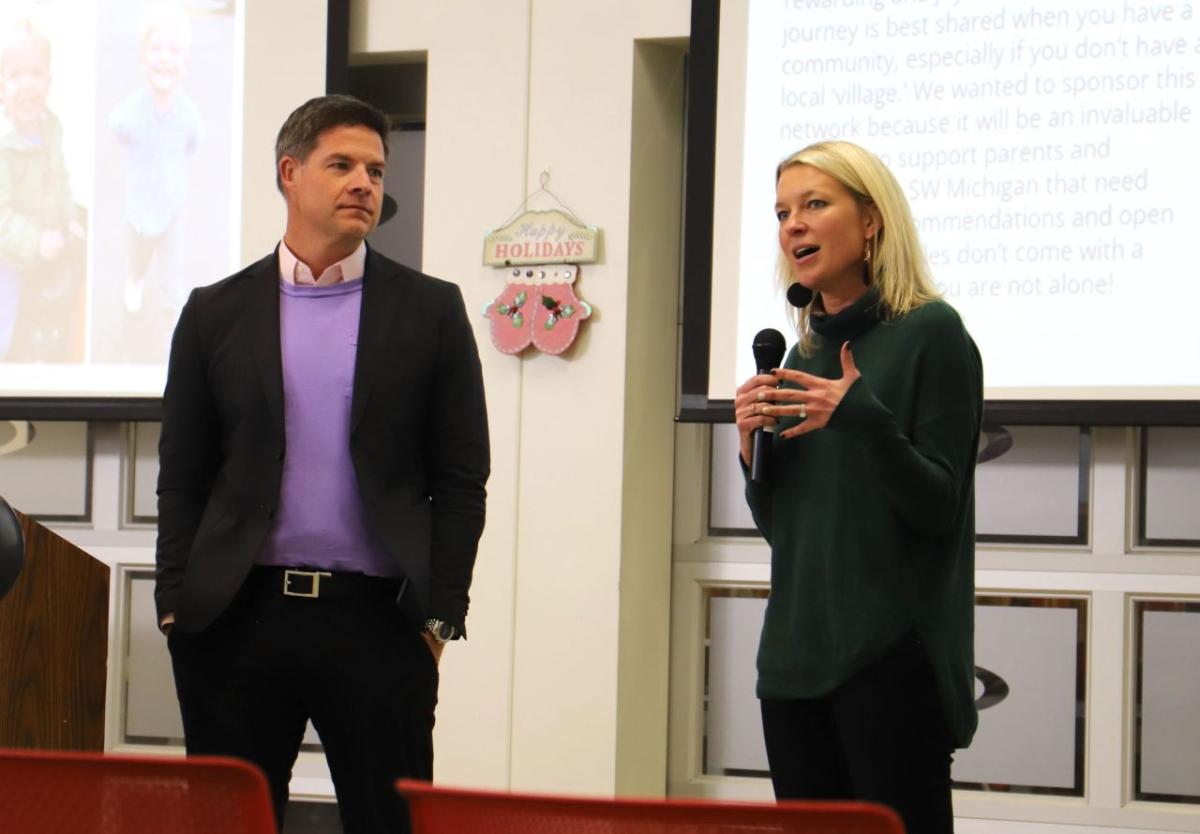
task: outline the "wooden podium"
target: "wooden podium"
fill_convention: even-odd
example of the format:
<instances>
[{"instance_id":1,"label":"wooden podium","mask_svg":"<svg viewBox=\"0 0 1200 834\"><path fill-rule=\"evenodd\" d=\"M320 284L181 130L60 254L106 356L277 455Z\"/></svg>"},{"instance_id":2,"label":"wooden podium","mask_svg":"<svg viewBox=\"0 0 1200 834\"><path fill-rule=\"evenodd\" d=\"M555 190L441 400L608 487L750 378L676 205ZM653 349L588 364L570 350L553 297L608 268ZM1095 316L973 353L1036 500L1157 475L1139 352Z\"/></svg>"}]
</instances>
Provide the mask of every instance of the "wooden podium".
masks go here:
<instances>
[{"instance_id":1,"label":"wooden podium","mask_svg":"<svg viewBox=\"0 0 1200 834\"><path fill-rule=\"evenodd\" d=\"M0 748L103 751L104 742L105 698L108 637L109 567L29 518L17 513L26 540L25 564L13 587L0 601Z\"/></svg>"}]
</instances>

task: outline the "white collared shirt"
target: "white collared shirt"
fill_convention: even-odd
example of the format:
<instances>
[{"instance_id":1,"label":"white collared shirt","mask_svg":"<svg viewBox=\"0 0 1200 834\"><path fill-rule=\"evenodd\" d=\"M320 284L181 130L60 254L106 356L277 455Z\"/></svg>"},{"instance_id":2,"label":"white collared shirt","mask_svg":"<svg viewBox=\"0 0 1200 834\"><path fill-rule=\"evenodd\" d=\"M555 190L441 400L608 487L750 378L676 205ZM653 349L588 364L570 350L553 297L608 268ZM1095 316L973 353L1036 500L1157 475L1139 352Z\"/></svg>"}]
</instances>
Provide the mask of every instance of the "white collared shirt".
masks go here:
<instances>
[{"instance_id":1,"label":"white collared shirt","mask_svg":"<svg viewBox=\"0 0 1200 834\"><path fill-rule=\"evenodd\" d=\"M312 286L323 287L363 277L365 270L366 246L364 241L348 256L328 267L319 278L315 278L310 268L298 259L281 239L279 249L280 278L285 282L299 286Z\"/></svg>"}]
</instances>

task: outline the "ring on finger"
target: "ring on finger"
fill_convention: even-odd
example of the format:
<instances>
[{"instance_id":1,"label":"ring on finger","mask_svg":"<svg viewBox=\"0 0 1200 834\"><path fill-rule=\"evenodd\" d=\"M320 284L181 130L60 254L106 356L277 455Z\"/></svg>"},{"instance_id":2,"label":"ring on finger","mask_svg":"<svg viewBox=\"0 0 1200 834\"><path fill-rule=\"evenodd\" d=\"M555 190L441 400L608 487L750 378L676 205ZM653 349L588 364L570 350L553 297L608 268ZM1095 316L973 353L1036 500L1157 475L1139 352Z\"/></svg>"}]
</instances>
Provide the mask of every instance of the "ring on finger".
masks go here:
<instances>
[{"instance_id":1,"label":"ring on finger","mask_svg":"<svg viewBox=\"0 0 1200 834\"><path fill-rule=\"evenodd\" d=\"M800 420L805 420L807 416L807 409L805 403L799 403L798 414Z\"/></svg>"}]
</instances>

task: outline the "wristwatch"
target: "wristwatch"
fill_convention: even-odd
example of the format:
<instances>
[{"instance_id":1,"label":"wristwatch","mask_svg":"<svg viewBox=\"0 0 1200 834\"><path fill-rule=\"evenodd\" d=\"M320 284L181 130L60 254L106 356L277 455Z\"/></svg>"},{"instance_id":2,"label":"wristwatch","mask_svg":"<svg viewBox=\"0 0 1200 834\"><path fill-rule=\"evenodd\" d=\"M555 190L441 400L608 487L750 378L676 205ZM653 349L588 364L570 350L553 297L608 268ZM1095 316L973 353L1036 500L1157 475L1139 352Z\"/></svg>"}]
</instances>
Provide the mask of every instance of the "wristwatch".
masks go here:
<instances>
[{"instance_id":1,"label":"wristwatch","mask_svg":"<svg viewBox=\"0 0 1200 834\"><path fill-rule=\"evenodd\" d=\"M426 619L425 626L425 631L429 633L432 637L440 643L445 643L454 639L457 635L457 630L454 625L435 618Z\"/></svg>"}]
</instances>

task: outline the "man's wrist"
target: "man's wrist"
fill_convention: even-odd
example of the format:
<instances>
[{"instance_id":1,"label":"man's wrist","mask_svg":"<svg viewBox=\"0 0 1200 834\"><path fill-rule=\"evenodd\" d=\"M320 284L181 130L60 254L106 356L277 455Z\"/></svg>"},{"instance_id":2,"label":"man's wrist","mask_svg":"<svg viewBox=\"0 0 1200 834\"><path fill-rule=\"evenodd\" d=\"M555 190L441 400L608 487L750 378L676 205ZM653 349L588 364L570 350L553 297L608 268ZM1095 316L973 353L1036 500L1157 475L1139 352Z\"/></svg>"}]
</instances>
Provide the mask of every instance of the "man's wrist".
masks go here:
<instances>
[{"instance_id":1,"label":"man's wrist","mask_svg":"<svg viewBox=\"0 0 1200 834\"><path fill-rule=\"evenodd\" d=\"M159 625L159 630L164 634L169 634L175 621L175 617L173 612L165 614L160 620Z\"/></svg>"}]
</instances>

